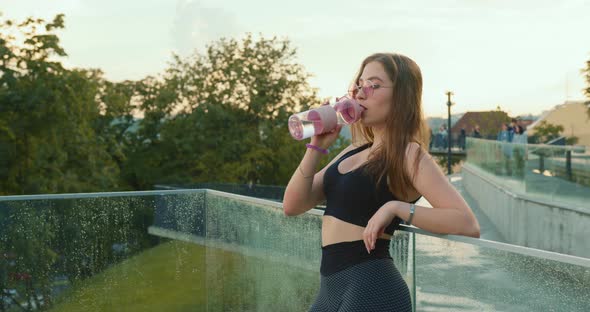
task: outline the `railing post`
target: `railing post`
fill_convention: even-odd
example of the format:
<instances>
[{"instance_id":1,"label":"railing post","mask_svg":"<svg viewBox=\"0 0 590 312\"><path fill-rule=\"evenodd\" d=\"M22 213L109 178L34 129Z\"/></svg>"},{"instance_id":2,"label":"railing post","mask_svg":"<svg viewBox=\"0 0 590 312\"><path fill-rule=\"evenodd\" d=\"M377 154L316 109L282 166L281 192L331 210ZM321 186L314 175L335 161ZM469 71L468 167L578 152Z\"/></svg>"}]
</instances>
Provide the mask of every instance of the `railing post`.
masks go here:
<instances>
[{"instance_id":1,"label":"railing post","mask_svg":"<svg viewBox=\"0 0 590 312\"><path fill-rule=\"evenodd\" d=\"M571 150L567 150L569 151L566 151L566 172L568 180L571 181L573 180L572 168L571 159Z\"/></svg>"}]
</instances>

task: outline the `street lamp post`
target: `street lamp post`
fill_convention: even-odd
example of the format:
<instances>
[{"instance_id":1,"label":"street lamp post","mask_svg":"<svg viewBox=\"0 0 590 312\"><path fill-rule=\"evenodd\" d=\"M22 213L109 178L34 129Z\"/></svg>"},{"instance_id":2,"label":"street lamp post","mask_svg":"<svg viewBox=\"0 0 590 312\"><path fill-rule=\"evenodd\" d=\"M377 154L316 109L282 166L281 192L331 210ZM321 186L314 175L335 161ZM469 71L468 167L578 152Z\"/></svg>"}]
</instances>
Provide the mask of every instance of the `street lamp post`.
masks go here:
<instances>
[{"instance_id":1,"label":"street lamp post","mask_svg":"<svg viewBox=\"0 0 590 312\"><path fill-rule=\"evenodd\" d=\"M451 175L451 160L452 156L451 151L451 107L453 104L451 100L451 96L455 94L451 91L448 91L445 93L447 96L448 119L448 129L447 136L448 134L447 145L448 149L447 150L447 165L448 175Z\"/></svg>"}]
</instances>

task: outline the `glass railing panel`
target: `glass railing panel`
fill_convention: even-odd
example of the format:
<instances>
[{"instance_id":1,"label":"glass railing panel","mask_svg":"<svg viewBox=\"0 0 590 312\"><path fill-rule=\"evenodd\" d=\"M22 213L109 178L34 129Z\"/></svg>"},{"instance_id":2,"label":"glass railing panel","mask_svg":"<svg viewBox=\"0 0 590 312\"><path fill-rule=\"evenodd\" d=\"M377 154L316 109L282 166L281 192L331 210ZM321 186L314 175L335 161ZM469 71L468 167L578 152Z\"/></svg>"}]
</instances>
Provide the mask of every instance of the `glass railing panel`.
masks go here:
<instances>
[{"instance_id":1,"label":"glass railing panel","mask_svg":"<svg viewBox=\"0 0 590 312\"><path fill-rule=\"evenodd\" d=\"M2 308L6 310L39 306L55 311L184 311L188 310L211 311L304 311L311 305L319 290L319 270L321 251L321 211L314 211L295 217L285 217L279 203L213 191L157 191L112 196L52 197L21 200L0 200L0 247L3 256L0 260L0 282L5 292ZM395 264L410 288L416 310L443 311L515 311L548 310L583 311L589 304L590 264L574 257L481 240L460 241L410 232L417 230L403 227L392 237L391 252Z\"/></svg>"},{"instance_id":2,"label":"glass railing panel","mask_svg":"<svg viewBox=\"0 0 590 312\"><path fill-rule=\"evenodd\" d=\"M530 196L538 200L550 200L565 203L572 203L578 206L587 206L590 198L590 155L583 146L560 146L525 144L518 144L469 138L467 138L467 163L474 165L485 171L494 182L513 192Z\"/></svg>"},{"instance_id":3,"label":"glass railing panel","mask_svg":"<svg viewBox=\"0 0 590 312\"><path fill-rule=\"evenodd\" d=\"M285 217L280 205L258 200L241 198L237 196L210 191L207 196L207 222L206 240L207 250L225 250L231 253L207 253L208 311L246 310L257 311L303 311L310 307L319 290L319 270L321 255L321 218L316 214L303 214L296 217ZM410 234L399 231L392 240L391 253L397 267L413 290ZM238 261L233 258L238 253L242 260ZM230 285L221 281L231 279ZM243 285L238 288L231 285ZM231 286L231 292L226 288Z\"/></svg>"},{"instance_id":4,"label":"glass railing panel","mask_svg":"<svg viewBox=\"0 0 590 312\"><path fill-rule=\"evenodd\" d=\"M590 260L527 248L487 241L466 239L471 243L460 242L416 233L416 250L415 257L416 265L417 311L586 311L590 304ZM504 246L520 250L516 252L499 249ZM552 255L552 260L543 255ZM584 264L575 264L578 259Z\"/></svg>"},{"instance_id":5,"label":"glass railing panel","mask_svg":"<svg viewBox=\"0 0 590 312\"><path fill-rule=\"evenodd\" d=\"M555 146L550 147L537 145L534 145L529 148L529 154L536 157L535 165L530 172L534 173L527 176L527 192L538 195L542 198L550 197L552 199L558 201L569 201L587 205L590 198L590 155L581 154L574 148L566 148Z\"/></svg>"},{"instance_id":6,"label":"glass railing panel","mask_svg":"<svg viewBox=\"0 0 590 312\"><path fill-rule=\"evenodd\" d=\"M9 197L0 197L0 289L4 290L1 300L0 311L31 310L41 309L55 311L161 311L176 306L206 306L206 297L194 289L206 289L202 275L205 257L204 248L196 245L179 242L170 242L148 233L148 228L154 225L154 212L160 210L170 201L154 192L131 193L85 194ZM170 218L160 215L160 222L171 224L186 230L198 216L191 212ZM204 201L205 191L192 195ZM183 203L191 202L184 198ZM183 207L176 202L174 206Z\"/></svg>"},{"instance_id":7,"label":"glass railing panel","mask_svg":"<svg viewBox=\"0 0 590 312\"><path fill-rule=\"evenodd\" d=\"M229 253L207 253L206 262L208 293L207 311L298 311L303 306L310 305L319 286L319 278L315 269L319 266L319 217L307 214L293 218L286 218L279 206L260 200L250 201L236 195L226 196L211 190L207 196L207 219L206 244L209 250L225 250Z\"/></svg>"},{"instance_id":8,"label":"glass railing panel","mask_svg":"<svg viewBox=\"0 0 590 312\"><path fill-rule=\"evenodd\" d=\"M0 219L2 223L0 234L0 250L2 254L0 272L0 289L8 290L10 295L4 295L4 308L19 306L29 309L45 306L45 302L52 305L60 302L62 292L77 283L91 278L113 266L155 245L155 238L147 234L147 227L152 223L154 202L154 197L62 198L53 198L7 201L0 201Z\"/></svg>"}]
</instances>

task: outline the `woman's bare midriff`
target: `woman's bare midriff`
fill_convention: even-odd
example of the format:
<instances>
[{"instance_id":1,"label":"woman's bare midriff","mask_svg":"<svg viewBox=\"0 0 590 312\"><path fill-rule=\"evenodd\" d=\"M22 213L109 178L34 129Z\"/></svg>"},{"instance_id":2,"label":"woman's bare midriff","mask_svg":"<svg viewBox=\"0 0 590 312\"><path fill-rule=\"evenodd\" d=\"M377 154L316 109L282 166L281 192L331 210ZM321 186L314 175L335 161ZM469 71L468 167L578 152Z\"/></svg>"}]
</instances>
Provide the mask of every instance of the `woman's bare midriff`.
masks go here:
<instances>
[{"instance_id":1,"label":"woman's bare midriff","mask_svg":"<svg viewBox=\"0 0 590 312\"><path fill-rule=\"evenodd\" d=\"M343 221L332 216L322 216L322 246L325 246L341 242L350 241L362 240L365 227L360 226ZM379 238L390 239L392 236L384 233Z\"/></svg>"}]
</instances>

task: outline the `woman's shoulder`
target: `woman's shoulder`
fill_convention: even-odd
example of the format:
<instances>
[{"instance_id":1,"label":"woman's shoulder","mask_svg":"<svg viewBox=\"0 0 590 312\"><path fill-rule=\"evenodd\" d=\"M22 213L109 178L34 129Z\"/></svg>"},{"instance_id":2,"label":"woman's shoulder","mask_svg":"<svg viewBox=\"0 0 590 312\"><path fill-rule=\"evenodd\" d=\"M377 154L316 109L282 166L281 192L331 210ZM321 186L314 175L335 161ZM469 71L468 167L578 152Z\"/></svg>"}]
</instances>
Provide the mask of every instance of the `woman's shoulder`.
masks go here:
<instances>
[{"instance_id":1,"label":"woman's shoulder","mask_svg":"<svg viewBox=\"0 0 590 312\"><path fill-rule=\"evenodd\" d=\"M422 157L426 156L430 156L429 152L419 143L414 141L412 141L407 144L405 154L408 159L415 159L418 157L422 158Z\"/></svg>"},{"instance_id":2,"label":"woman's shoulder","mask_svg":"<svg viewBox=\"0 0 590 312\"><path fill-rule=\"evenodd\" d=\"M416 151L422 149L423 149L423 145L416 141L410 141L406 146L406 152L411 151Z\"/></svg>"}]
</instances>

